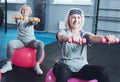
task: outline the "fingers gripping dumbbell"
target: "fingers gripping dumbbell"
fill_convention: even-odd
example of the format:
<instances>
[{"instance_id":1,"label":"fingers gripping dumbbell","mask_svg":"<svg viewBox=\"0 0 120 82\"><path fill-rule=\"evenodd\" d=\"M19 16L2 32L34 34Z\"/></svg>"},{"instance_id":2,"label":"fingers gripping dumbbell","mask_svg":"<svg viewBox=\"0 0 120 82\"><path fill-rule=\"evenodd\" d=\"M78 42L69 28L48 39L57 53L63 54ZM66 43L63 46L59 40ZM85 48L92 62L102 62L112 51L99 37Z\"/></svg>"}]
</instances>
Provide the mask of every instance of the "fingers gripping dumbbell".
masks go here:
<instances>
[{"instance_id":1,"label":"fingers gripping dumbbell","mask_svg":"<svg viewBox=\"0 0 120 82\"><path fill-rule=\"evenodd\" d=\"M32 18L27 19L30 20L32 22L40 22L40 20L41 19L37 18L32 17ZM17 19L24 20L24 17L22 16L15 16L12 18Z\"/></svg>"},{"instance_id":2,"label":"fingers gripping dumbbell","mask_svg":"<svg viewBox=\"0 0 120 82\"><path fill-rule=\"evenodd\" d=\"M39 18L35 19L37 18L30 18L30 21L33 22L40 22L40 19Z\"/></svg>"},{"instance_id":3,"label":"fingers gripping dumbbell","mask_svg":"<svg viewBox=\"0 0 120 82\"><path fill-rule=\"evenodd\" d=\"M101 41L103 43L108 43L110 41L106 38L102 38ZM119 38L116 38L115 41L115 43L119 43L120 42Z\"/></svg>"},{"instance_id":4,"label":"fingers gripping dumbbell","mask_svg":"<svg viewBox=\"0 0 120 82\"><path fill-rule=\"evenodd\" d=\"M22 16L15 16L12 18L17 19L23 20L25 18Z\"/></svg>"},{"instance_id":5,"label":"fingers gripping dumbbell","mask_svg":"<svg viewBox=\"0 0 120 82\"><path fill-rule=\"evenodd\" d=\"M71 43L73 42L73 38L71 36L69 39L68 37L68 42ZM86 44L86 39L84 38L82 38L81 42L82 40L82 44Z\"/></svg>"}]
</instances>

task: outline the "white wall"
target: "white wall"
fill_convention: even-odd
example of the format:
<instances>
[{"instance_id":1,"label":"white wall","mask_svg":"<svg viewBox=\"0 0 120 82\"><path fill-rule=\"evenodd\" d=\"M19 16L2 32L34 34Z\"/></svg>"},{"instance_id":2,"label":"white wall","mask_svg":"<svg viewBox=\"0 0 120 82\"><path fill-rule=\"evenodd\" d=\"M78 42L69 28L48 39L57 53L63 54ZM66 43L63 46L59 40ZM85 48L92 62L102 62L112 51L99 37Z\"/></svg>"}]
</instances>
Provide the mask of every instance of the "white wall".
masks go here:
<instances>
[{"instance_id":1,"label":"white wall","mask_svg":"<svg viewBox=\"0 0 120 82\"><path fill-rule=\"evenodd\" d=\"M19 14L19 11L7 11L7 23L10 24L15 24L15 21L13 17L18 14Z\"/></svg>"},{"instance_id":2,"label":"white wall","mask_svg":"<svg viewBox=\"0 0 120 82\"><path fill-rule=\"evenodd\" d=\"M95 5L94 4L95 4L95 0L91 0L93 1L93 4L92 5L70 5L66 4L68 5L64 4L52 4L52 1L54 0L47 0L46 9L47 9L46 12L46 25L45 30L49 32L57 32L59 28L59 21L64 21L64 20L69 9L72 8L77 7L75 8L80 8L84 11L85 15L93 16L95 11L94 10ZM88 31L92 32L94 27L93 24L94 18L90 17L86 17L84 29Z\"/></svg>"}]
</instances>

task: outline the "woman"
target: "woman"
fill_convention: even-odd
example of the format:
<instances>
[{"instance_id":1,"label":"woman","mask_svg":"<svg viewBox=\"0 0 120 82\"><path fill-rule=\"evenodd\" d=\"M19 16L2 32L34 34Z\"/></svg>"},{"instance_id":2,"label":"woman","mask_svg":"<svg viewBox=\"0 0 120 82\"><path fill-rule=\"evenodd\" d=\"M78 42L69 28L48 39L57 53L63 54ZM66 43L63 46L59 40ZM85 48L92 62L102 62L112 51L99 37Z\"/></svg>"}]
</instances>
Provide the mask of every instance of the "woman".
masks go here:
<instances>
[{"instance_id":1,"label":"woman","mask_svg":"<svg viewBox=\"0 0 120 82\"><path fill-rule=\"evenodd\" d=\"M33 17L34 21L31 21L29 16L31 15L32 11L31 7L28 5L23 5L20 9L21 16L17 16L15 17L15 21L17 25L18 36L17 40L13 40L8 43L7 48L7 63L0 69L1 73L6 73L7 71L11 71L12 69L12 63L11 61L13 53L14 50L17 49L25 47L30 47L35 48L37 49L36 58L36 65L34 66L34 70L35 70L37 74L43 74L43 72L41 68L40 69L39 61L43 52L44 52L44 44L43 42L39 40L40 41L36 40L36 39L34 35L34 25L37 24L37 23L39 19L35 17Z\"/></svg>"},{"instance_id":2,"label":"woman","mask_svg":"<svg viewBox=\"0 0 120 82\"><path fill-rule=\"evenodd\" d=\"M117 38L113 35L108 35L104 37L104 36L100 35L95 35L89 32L83 31L84 21L84 14L82 10L78 8L72 8L68 13L68 14L65 21L65 25L66 29L65 29L58 31L57 36L58 41L59 41L61 53L60 54L62 55L61 59L60 59L56 62L54 66L53 71L56 77L56 82L67 82L69 78L73 77L80 78L86 80L97 79L98 81L99 82L110 82L109 78L108 73L105 69L105 68L100 66L94 65L92 65L88 64L87 57L87 45L93 43L101 43L101 40L104 38L105 38L109 41L106 43L112 44L110 43L115 43ZM83 45L82 40L84 37L86 40L86 44L84 44ZM69 41L71 40L72 42Z\"/></svg>"}]
</instances>

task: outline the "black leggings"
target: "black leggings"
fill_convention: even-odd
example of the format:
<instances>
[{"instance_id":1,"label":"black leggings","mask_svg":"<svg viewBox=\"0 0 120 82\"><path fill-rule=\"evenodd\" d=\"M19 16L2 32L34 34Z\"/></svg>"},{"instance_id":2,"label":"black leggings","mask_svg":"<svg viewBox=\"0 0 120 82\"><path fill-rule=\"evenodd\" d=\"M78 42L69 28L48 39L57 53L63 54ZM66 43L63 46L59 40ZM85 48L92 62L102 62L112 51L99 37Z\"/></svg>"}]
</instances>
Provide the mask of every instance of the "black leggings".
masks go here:
<instances>
[{"instance_id":1,"label":"black leggings","mask_svg":"<svg viewBox=\"0 0 120 82\"><path fill-rule=\"evenodd\" d=\"M86 65L78 72L73 72L69 69L67 65L60 63L58 64L57 62L54 66L53 71L56 77L56 82L67 82L69 78L73 77L80 78L85 80L89 80L96 79L99 81L97 82L110 82L107 70L103 67L94 65Z\"/></svg>"}]
</instances>

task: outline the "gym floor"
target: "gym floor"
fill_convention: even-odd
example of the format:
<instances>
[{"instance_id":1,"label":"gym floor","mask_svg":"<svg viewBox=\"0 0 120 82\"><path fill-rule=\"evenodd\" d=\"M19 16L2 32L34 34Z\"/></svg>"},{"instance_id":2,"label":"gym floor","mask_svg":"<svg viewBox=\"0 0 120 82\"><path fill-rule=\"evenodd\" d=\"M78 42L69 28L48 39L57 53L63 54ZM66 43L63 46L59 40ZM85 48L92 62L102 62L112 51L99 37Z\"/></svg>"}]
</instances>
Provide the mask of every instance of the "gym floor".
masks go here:
<instances>
[{"instance_id":1,"label":"gym floor","mask_svg":"<svg viewBox=\"0 0 120 82\"><path fill-rule=\"evenodd\" d=\"M45 77L48 70L53 66L55 62L60 56L59 54L58 43L55 39L55 38L52 40L54 41L48 42L50 43L45 44L45 58L42 64L41 63L41 67L43 70L44 74L42 75L37 75L33 69L34 68L24 68L18 67L14 65L13 66L13 70L8 72L4 74L2 74L2 82L45 82ZM110 81L113 82L120 82L120 77L119 79L120 73L120 62L119 64L120 60L120 43L116 44L110 44L112 45L104 44L93 44L92 46L88 46L88 60L90 64L99 65L106 67L109 72L110 77ZM3 47L1 42L4 42L5 44L3 45L7 45L6 44L5 42L8 42L7 38L10 37L11 31L9 35L9 33L5 34L5 37L4 35L0 35L0 46L1 52L6 52L5 51L5 50L3 51L2 48L6 48L7 47ZM0 67L2 67L2 66L5 62L6 61L2 60L0 62ZM0 59L1 57L2 53L1 55L0 53ZM52 36L54 37L56 36Z\"/></svg>"},{"instance_id":2,"label":"gym floor","mask_svg":"<svg viewBox=\"0 0 120 82\"><path fill-rule=\"evenodd\" d=\"M16 27L8 28L7 33L4 33L4 27L0 27L0 48L1 52L0 57L0 61L6 58L6 48L9 41L14 40L17 38L17 30L14 28ZM43 41L45 45L47 45L51 43L56 41L55 35L56 37L55 33L41 32L39 32L35 31L35 37L39 40Z\"/></svg>"}]
</instances>

